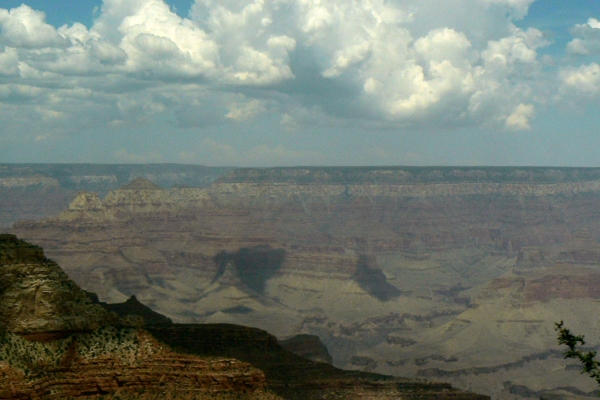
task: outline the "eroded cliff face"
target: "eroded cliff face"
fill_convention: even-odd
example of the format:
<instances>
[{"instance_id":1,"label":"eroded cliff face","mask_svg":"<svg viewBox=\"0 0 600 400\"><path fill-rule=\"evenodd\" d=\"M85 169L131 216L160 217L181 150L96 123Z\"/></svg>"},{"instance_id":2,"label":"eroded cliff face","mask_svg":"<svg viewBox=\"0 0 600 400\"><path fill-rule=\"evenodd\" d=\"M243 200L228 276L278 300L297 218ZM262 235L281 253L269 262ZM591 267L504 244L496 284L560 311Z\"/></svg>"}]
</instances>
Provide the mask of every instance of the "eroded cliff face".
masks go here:
<instances>
[{"instance_id":1,"label":"eroded cliff face","mask_svg":"<svg viewBox=\"0 0 600 400\"><path fill-rule=\"evenodd\" d=\"M209 185L220 176L231 170L231 167L215 168L193 165L158 164L142 165L72 164L0 164L0 228L7 227L20 220L34 220L55 215L66 208L79 191L89 191L98 193L103 197L111 190L117 189L138 177L149 179L164 187L204 187Z\"/></svg>"},{"instance_id":2,"label":"eroded cliff face","mask_svg":"<svg viewBox=\"0 0 600 400\"><path fill-rule=\"evenodd\" d=\"M99 306L93 304L86 295L64 272L58 265L45 257L41 248L28 244L12 235L0 234L0 327L22 335L62 335L69 332L82 331L90 331L116 322L116 318Z\"/></svg>"},{"instance_id":3,"label":"eroded cliff face","mask_svg":"<svg viewBox=\"0 0 600 400\"><path fill-rule=\"evenodd\" d=\"M99 294L102 301L123 302L131 295L177 322L234 323L264 328L282 338L304 333L318 335L327 346L336 366L406 376L433 376L501 399L518 393L540 393L562 387L587 393L593 390L593 383L565 368L560 354L547 353L556 347L552 323L563 318L576 331L595 337L590 315L594 315L600 231L600 172L595 169L417 169L323 169L273 169L236 171L205 189L149 189L144 186L112 191L101 200L82 194L74 200L75 206L51 219L15 224L13 231L44 247L80 285Z\"/></svg>"}]
</instances>

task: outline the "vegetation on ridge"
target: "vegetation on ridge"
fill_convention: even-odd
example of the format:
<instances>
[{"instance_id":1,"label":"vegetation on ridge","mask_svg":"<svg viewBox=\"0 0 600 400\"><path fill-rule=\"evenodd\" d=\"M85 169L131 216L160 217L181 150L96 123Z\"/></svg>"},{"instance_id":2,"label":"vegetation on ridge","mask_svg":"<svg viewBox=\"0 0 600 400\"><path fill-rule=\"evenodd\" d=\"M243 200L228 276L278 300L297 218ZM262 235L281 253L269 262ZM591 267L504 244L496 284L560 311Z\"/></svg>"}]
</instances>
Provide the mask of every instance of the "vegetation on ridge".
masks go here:
<instances>
[{"instance_id":1,"label":"vegetation on ridge","mask_svg":"<svg viewBox=\"0 0 600 400\"><path fill-rule=\"evenodd\" d=\"M93 398L96 400L282 400L282 398L267 391L257 391L249 393L241 392L205 393L197 393L183 392L175 386L168 385L163 388L136 393L126 392L120 392Z\"/></svg>"},{"instance_id":2,"label":"vegetation on ridge","mask_svg":"<svg viewBox=\"0 0 600 400\"><path fill-rule=\"evenodd\" d=\"M55 340L47 342L31 341L24 338L7 330L0 330L0 362L7 362L11 368L23 371L26 377L32 377L60 366L61 362L70 355L79 358L92 359L100 357L113 356L118 357L122 363L133 365L140 362L142 354L149 355L161 350L147 340L141 340L138 330L130 328L119 328L111 326L107 326L88 333L73 334L67 338Z\"/></svg>"}]
</instances>

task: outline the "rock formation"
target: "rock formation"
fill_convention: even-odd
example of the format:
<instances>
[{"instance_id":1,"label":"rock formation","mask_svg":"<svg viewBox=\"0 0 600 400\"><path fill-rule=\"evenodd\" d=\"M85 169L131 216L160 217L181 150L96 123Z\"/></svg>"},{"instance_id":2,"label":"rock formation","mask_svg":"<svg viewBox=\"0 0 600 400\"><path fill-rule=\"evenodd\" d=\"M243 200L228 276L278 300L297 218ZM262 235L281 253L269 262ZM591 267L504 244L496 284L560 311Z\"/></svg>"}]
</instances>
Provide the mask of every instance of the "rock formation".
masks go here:
<instances>
[{"instance_id":1,"label":"rock formation","mask_svg":"<svg viewBox=\"0 0 600 400\"><path fill-rule=\"evenodd\" d=\"M313 400L326 398L353 399L433 399L484 400L489 397L453 389L448 383L432 383L421 380L407 379L355 371L345 371L336 368L327 363L310 361L283 349L278 343L275 337L262 330L226 324L216 324L198 325L194 324L176 325L168 326L155 326L148 329L154 336L182 351L203 356L224 355L242 360L260 368L265 373L270 389L285 399L296 400Z\"/></svg>"},{"instance_id":2,"label":"rock formation","mask_svg":"<svg viewBox=\"0 0 600 400\"><path fill-rule=\"evenodd\" d=\"M144 331L108 327L86 334L75 334L68 338L47 343L32 342L7 332L2 332L0 371L0 399L51 399L82 398L118 392L142 392L160 389L170 388L172 394L219 394L225 397L237 398L239 392L250 392L249 398L260 398L260 393L253 394L265 386L265 378L262 372L246 363L233 359L206 360L173 352L164 347Z\"/></svg>"},{"instance_id":3,"label":"rock formation","mask_svg":"<svg viewBox=\"0 0 600 400\"><path fill-rule=\"evenodd\" d=\"M29 337L47 336L52 337L60 337L73 332L91 331L117 322L115 317L101 307L92 304L88 297L64 272L57 264L45 258L42 249L17 239L15 235L0 234L0 328Z\"/></svg>"},{"instance_id":4,"label":"rock formation","mask_svg":"<svg viewBox=\"0 0 600 400\"><path fill-rule=\"evenodd\" d=\"M142 330L123 327L128 318L121 319L92 300L90 296L69 279L58 265L45 257L41 248L24 242L13 235L0 234L0 399L53 399L76 398L120 391L142 391L160 388L170 384L176 386L175 393L232 393L261 391L265 384L265 377L261 371L235 359L202 360L196 357L175 353ZM120 307L112 306L115 311L131 311L152 321L160 318L132 298Z\"/></svg>"},{"instance_id":5,"label":"rock formation","mask_svg":"<svg viewBox=\"0 0 600 400\"><path fill-rule=\"evenodd\" d=\"M54 215L67 207L78 191L96 192L103 198L108 191L117 189L138 177L149 179L163 187L205 187L232 169L225 167L216 168L193 165L157 164L131 164L127 165L97 164L0 164L0 228L8 227L17 220L34 220Z\"/></svg>"},{"instance_id":6,"label":"rock formation","mask_svg":"<svg viewBox=\"0 0 600 400\"><path fill-rule=\"evenodd\" d=\"M332 364L333 360L326 347L320 340L317 335L300 334L285 340L279 340L279 344L285 349L304 358L317 362L322 362Z\"/></svg>"},{"instance_id":7,"label":"rock formation","mask_svg":"<svg viewBox=\"0 0 600 400\"><path fill-rule=\"evenodd\" d=\"M144 326L147 326L159 324L170 324L172 323L171 319L154 311L140 302L135 296L131 296L128 300L122 303L115 303L111 304L100 302L96 294L91 294L94 301L108 311L116 313L119 317L124 318L131 316L141 318Z\"/></svg>"},{"instance_id":8,"label":"rock formation","mask_svg":"<svg viewBox=\"0 0 600 400\"><path fill-rule=\"evenodd\" d=\"M210 187L150 189L147 183L137 188L110 191L98 202L81 193L74 205L89 203L89 208L74 207L46 220L16 223L11 231L47 249L48 254L62 264L70 277L84 288L98 293L102 302L123 302L132 296L177 323L234 323L257 327L286 338L299 334L317 335L329 350L335 366L409 377L433 376L494 396L510 396L517 386L537 394L563 387L588 393L592 390L585 379L564 368L561 357L548 352L556 348L552 324L561 318L591 339L596 336L587 318L595 313L595 270L600 262L600 208L600 169L552 168L331 168L238 169L215 181Z\"/></svg>"}]
</instances>

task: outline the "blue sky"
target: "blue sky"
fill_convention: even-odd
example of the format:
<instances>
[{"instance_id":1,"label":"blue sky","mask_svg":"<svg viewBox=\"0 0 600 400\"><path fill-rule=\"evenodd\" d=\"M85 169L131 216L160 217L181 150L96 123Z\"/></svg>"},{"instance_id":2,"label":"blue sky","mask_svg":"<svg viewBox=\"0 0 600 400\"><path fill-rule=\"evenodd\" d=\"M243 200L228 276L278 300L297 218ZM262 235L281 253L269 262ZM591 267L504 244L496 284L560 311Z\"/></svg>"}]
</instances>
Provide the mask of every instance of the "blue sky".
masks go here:
<instances>
[{"instance_id":1,"label":"blue sky","mask_svg":"<svg viewBox=\"0 0 600 400\"><path fill-rule=\"evenodd\" d=\"M600 2L588 0L355 0L176 0L85 0L76 2L40 0L22 1L2 0L0 10L0 162L166 162L250 166L295 165L525 165L600 166L600 112Z\"/></svg>"}]
</instances>

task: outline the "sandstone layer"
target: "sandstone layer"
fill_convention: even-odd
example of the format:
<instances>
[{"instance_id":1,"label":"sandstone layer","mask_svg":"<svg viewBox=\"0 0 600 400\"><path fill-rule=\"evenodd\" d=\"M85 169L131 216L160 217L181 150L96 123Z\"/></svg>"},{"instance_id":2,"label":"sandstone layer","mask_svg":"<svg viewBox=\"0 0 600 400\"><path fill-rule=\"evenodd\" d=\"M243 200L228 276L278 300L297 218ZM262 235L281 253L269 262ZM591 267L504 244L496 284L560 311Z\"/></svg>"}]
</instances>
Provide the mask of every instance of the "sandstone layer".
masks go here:
<instances>
[{"instance_id":1,"label":"sandstone layer","mask_svg":"<svg viewBox=\"0 0 600 400\"><path fill-rule=\"evenodd\" d=\"M265 329L283 339L302 333L316 335L325 343L338 367L403 376L435 378L499 398L527 397L525 393L592 393L594 384L568 368L557 351L553 323L562 319L596 345L593 321L597 304L595 284L600 260L600 169L567 168L286 168L236 170L205 188L159 188L146 184L111 191L104 196L81 192L65 211L50 219L15 224L12 231L45 248L84 289L97 292L103 302L122 302L132 296L178 323L237 323Z\"/></svg>"}]
</instances>

